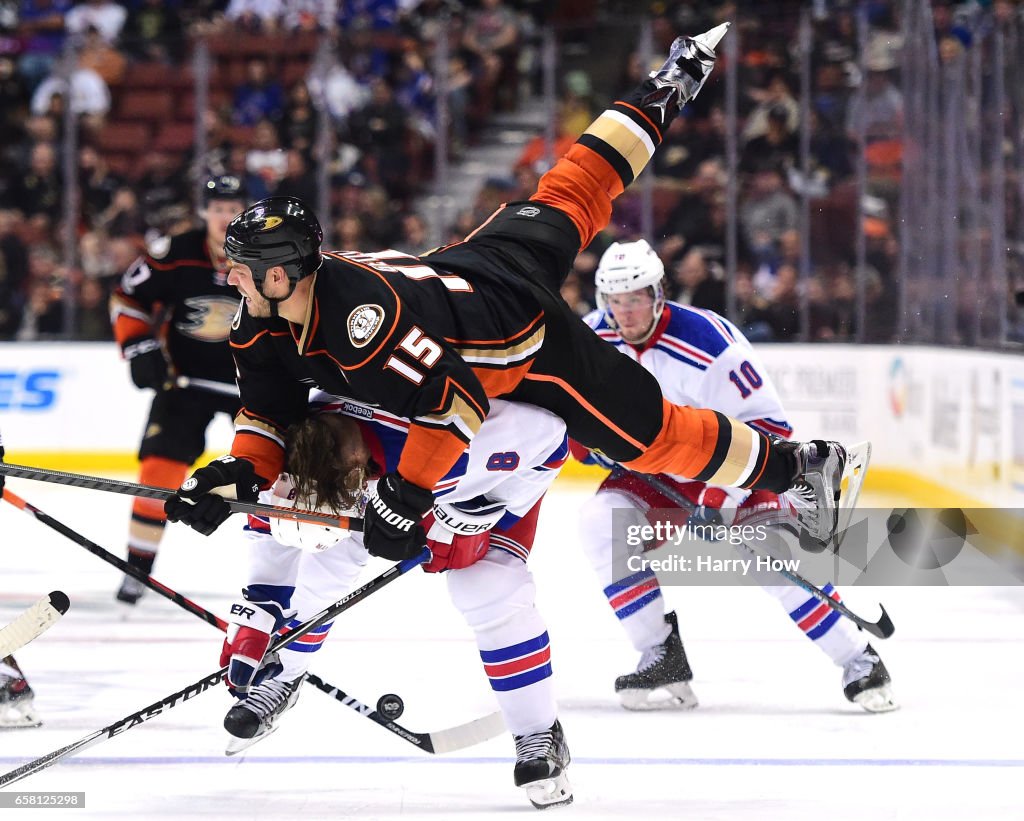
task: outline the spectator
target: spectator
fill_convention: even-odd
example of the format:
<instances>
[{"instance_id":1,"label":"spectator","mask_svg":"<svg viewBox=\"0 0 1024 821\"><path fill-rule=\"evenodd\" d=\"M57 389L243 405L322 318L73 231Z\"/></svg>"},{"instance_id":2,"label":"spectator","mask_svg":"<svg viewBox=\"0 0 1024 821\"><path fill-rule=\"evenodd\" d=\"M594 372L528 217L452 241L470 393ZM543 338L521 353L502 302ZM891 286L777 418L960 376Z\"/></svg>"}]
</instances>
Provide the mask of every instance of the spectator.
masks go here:
<instances>
[{"instance_id":1,"label":"spectator","mask_svg":"<svg viewBox=\"0 0 1024 821\"><path fill-rule=\"evenodd\" d=\"M22 49L18 62L19 71L25 80L30 93L51 71L62 51L65 37L64 19L71 7L71 0L22 0L18 31L22 40Z\"/></svg>"},{"instance_id":2,"label":"spectator","mask_svg":"<svg viewBox=\"0 0 1024 821\"><path fill-rule=\"evenodd\" d=\"M127 62L125 57L102 38L97 29L89 27L86 31L78 56L78 67L86 69L90 69L96 72L108 86L120 82L124 75Z\"/></svg>"},{"instance_id":3,"label":"spectator","mask_svg":"<svg viewBox=\"0 0 1024 821\"><path fill-rule=\"evenodd\" d=\"M314 174L307 168L306 161L302 152L293 148L285 151L286 164L285 171L274 192L275 196L291 196L312 204L317 202L318 185Z\"/></svg>"},{"instance_id":4,"label":"spectator","mask_svg":"<svg viewBox=\"0 0 1024 821\"><path fill-rule=\"evenodd\" d=\"M247 148L241 145L233 145L228 152L224 173L235 176L243 181L249 193L250 200L255 201L270 196L271 190L263 176L249 170L248 163L249 152Z\"/></svg>"},{"instance_id":5,"label":"spectator","mask_svg":"<svg viewBox=\"0 0 1024 821\"><path fill-rule=\"evenodd\" d=\"M18 73L14 61L8 56L0 56L0 149L17 141L16 136L22 128L27 113L29 97L27 87L23 79Z\"/></svg>"},{"instance_id":6,"label":"spectator","mask_svg":"<svg viewBox=\"0 0 1024 821\"><path fill-rule=\"evenodd\" d=\"M364 105L369 98L369 90L358 82L340 58L330 66L322 80L315 74L308 79L310 93L313 98L323 102L335 123L343 124L351 112Z\"/></svg>"},{"instance_id":7,"label":"spectator","mask_svg":"<svg viewBox=\"0 0 1024 821\"><path fill-rule=\"evenodd\" d=\"M574 271L570 271L563 283L560 290L562 298L578 316L582 317L587 315L593 308L584 297L579 275Z\"/></svg>"},{"instance_id":8,"label":"spectator","mask_svg":"<svg viewBox=\"0 0 1024 821\"><path fill-rule=\"evenodd\" d=\"M656 233L665 237L658 250L660 257L668 262L676 259L685 251L697 245L721 245L724 241L724 233L719 234L712 224L712 210L715 199L725 190L726 174L722 161L718 159L709 159L700 163L692 179L684 185L684 193Z\"/></svg>"},{"instance_id":9,"label":"spectator","mask_svg":"<svg viewBox=\"0 0 1024 821\"><path fill-rule=\"evenodd\" d=\"M768 322L772 329L774 341L792 341L800 332L800 309L798 291L798 271L791 265L782 265L779 270L773 290L768 301Z\"/></svg>"},{"instance_id":10,"label":"spectator","mask_svg":"<svg viewBox=\"0 0 1024 821\"><path fill-rule=\"evenodd\" d=\"M137 235L141 236L147 228L135 190L130 186L122 184L114 193L109 206L95 218L95 227L105 230L110 237L119 237Z\"/></svg>"},{"instance_id":11,"label":"spectator","mask_svg":"<svg viewBox=\"0 0 1024 821\"><path fill-rule=\"evenodd\" d=\"M800 108L790 89L786 76L780 69L770 74L766 87L751 89L750 96L758 103L747 118L742 137L748 141L768 133L768 113L773 109L780 107L785 110L787 131L794 134L800 127Z\"/></svg>"},{"instance_id":12,"label":"spectator","mask_svg":"<svg viewBox=\"0 0 1024 821\"><path fill-rule=\"evenodd\" d=\"M109 207L120 182L110 171L105 161L92 146L86 145L79 148L78 163L79 184L83 215L87 224L93 226L100 214Z\"/></svg>"},{"instance_id":13,"label":"spectator","mask_svg":"<svg viewBox=\"0 0 1024 821\"><path fill-rule=\"evenodd\" d=\"M2 210L0 214L0 338L9 339L15 331L22 310L24 285L28 277L28 256L26 247L17 235L19 219L17 214L10 210Z\"/></svg>"},{"instance_id":14,"label":"spectator","mask_svg":"<svg viewBox=\"0 0 1024 821\"><path fill-rule=\"evenodd\" d=\"M109 88L100 75L91 69L76 65L70 72L70 84L71 108L73 113L101 118L109 111L111 103ZM54 97L63 98L67 93L68 83L62 75L62 70L59 63L54 72L37 87L31 101L31 111L34 115L59 114L63 111L63 99L57 99L58 108L54 112Z\"/></svg>"},{"instance_id":15,"label":"spectator","mask_svg":"<svg viewBox=\"0 0 1024 821\"><path fill-rule=\"evenodd\" d=\"M116 42L126 21L127 13L126 8L111 0L86 0L72 7L65 17L65 24L67 32L71 34L83 34L90 28L96 29L104 40L111 45Z\"/></svg>"},{"instance_id":16,"label":"spectator","mask_svg":"<svg viewBox=\"0 0 1024 821\"><path fill-rule=\"evenodd\" d=\"M11 203L28 217L43 213L52 222L56 222L60 214L63 192L55 147L47 143L36 143L31 149L28 167L20 179L15 182L12 188Z\"/></svg>"},{"instance_id":17,"label":"spectator","mask_svg":"<svg viewBox=\"0 0 1024 821\"><path fill-rule=\"evenodd\" d=\"M514 102L515 84L507 81L507 76L513 64L519 37L518 22L514 12L503 4L503 0L481 0L480 8L470 14L467 21L463 45L476 57L483 69L483 80L487 87L492 89L502 108L509 108Z\"/></svg>"},{"instance_id":18,"label":"spectator","mask_svg":"<svg viewBox=\"0 0 1024 821\"><path fill-rule=\"evenodd\" d=\"M753 175L746 198L741 202L739 216L741 227L751 251L759 262L772 258L776 251L778 241L783 232L797 227L798 211L796 202L792 195L785 189L781 171L774 168L760 169Z\"/></svg>"},{"instance_id":19,"label":"spectator","mask_svg":"<svg viewBox=\"0 0 1024 821\"><path fill-rule=\"evenodd\" d=\"M418 214L408 213L402 216L402 235L396 246L400 250L411 255L417 255L427 250L428 244L428 234L426 221Z\"/></svg>"},{"instance_id":20,"label":"spectator","mask_svg":"<svg viewBox=\"0 0 1024 821\"><path fill-rule=\"evenodd\" d=\"M233 26L252 31L272 31L276 29L281 18L284 8L281 0L230 0L225 11L225 17Z\"/></svg>"},{"instance_id":21,"label":"spectator","mask_svg":"<svg viewBox=\"0 0 1024 821\"><path fill-rule=\"evenodd\" d=\"M263 120L258 123L253 132L252 146L246 155L246 169L248 173L260 178L267 190L273 192L287 169L287 158L282 149L276 128L269 120Z\"/></svg>"},{"instance_id":22,"label":"spectator","mask_svg":"<svg viewBox=\"0 0 1024 821\"><path fill-rule=\"evenodd\" d=\"M332 16L337 4L336 0L288 0L284 5L283 15L281 19L282 28L290 32L305 32L326 31L330 29L333 23Z\"/></svg>"},{"instance_id":23,"label":"spectator","mask_svg":"<svg viewBox=\"0 0 1024 821\"><path fill-rule=\"evenodd\" d=\"M299 81L293 85L289 92L287 108L279 127L280 138L283 145L299 150L308 157L312 155L317 136L317 118L311 102L309 89L304 81Z\"/></svg>"},{"instance_id":24,"label":"spectator","mask_svg":"<svg viewBox=\"0 0 1024 821\"><path fill-rule=\"evenodd\" d=\"M235 123L242 126L254 126L265 118L275 122L280 119L284 111L284 94L280 83L268 77L267 62L261 59L251 59L246 66L247 81L236 89L233 105L233 118Z\"/></svg>"},{"instance_id":25,"label":"spectator","mask_svg":"<svg viewBox=\"0 0 1024 821\"><path fill-rule=\"evenodd\" d=\"M892 81L890 74L897 66L895 58L887 44L880 40L875 40L869 46L866 59L867 77L863 101L855 94L848 109L847 129L852 137L864 132L867 143L898 140L902 136L903 120L903 97Z\"/></svg>"},{"instance_id":26,"label":"spectator","mask_svg":"<svg viewBox=\"0 0 1024 821\"><path fill-rule=\"evenodd\" d=\"M774 335L770 320L769 302L755 291L750 271L741 270L736 273L733 284L735 313L733 317L734 322L751 342L773 341Z\"/></svg>"},{"instance_id":27,"label":"spectator","mask_svg":"<svg viewBox=\"0 0 1024 821\"><path fill-rule=\"evenodd\" d=\"M740 170L746 173L753 173L764 166L787 169L796 167L799 150L799 141L795 133L789 129L789 117L786 107L778 103L768 111L766 132L749 140L744 147L740 163Z\"/></svg>"},{"instance_id":28,"label":"spectator","mask_svg":"<svg viewBox=\"0 0 1024 821\"><path fill-rule=\"evenodd\" d=\"M708 262L700 250L695 248L685 254L674 269L673 278L676 287L673 299L678 302L698 308L711 310L721 315L726 315L726 293L725 284L720 275Z\"/></svg>"},{"instance_id":29,"label":"spectator","mask_svg":"<svg viewBox=\"0 0 1024 821\"><path fill-rule=\"evenodd\" d=\"M184 56L184 24L176 5L162 0L139 0L129 13L122 34L122 43L126 51L138 60L179 64Z\"/></svg>"},{"instance_id":30,"label":"spectator","mask_svg":"<svg viewBox=\"0 0 1024 821\"><path fill-rule=\"evenodd\" d=\"M407 121L407 115L395 102L391 87L385 80L377 79L371 85L371 99L368 105L350 116L348 126L348 140L363 152L363 163L365 171L370 178L383 184L392 195L403 197L409 192L407 176L408 160L404 151Z\"/></svg>"},{"instance_id":31,"label":"spectator","mask_svg":"<svg viewBox=\"0 0 1024 821\"><path fill-rule=\"evenodd\" d=\"M190 198L187 180L184 178L182 164L173 156L163 152L153 152L144 156L145 170L136 187L141 194L142 212L146 225L150 228L163 233L168 223L176 218L173 212L174 207L182 204L189 205Z\"/></svg>"},{"instance_id":32,"label":"spectator","mask_svg":"<svg viewBox=\"0 0 1024 821\"><path fill-rule=\"evenodd\" d=\"M87 341L111 341L113 336L108 309L109 293L101 280L88 277L83 277L78 287L77 304L75 322L76 338Z\"/></svg>"}]
</instances>

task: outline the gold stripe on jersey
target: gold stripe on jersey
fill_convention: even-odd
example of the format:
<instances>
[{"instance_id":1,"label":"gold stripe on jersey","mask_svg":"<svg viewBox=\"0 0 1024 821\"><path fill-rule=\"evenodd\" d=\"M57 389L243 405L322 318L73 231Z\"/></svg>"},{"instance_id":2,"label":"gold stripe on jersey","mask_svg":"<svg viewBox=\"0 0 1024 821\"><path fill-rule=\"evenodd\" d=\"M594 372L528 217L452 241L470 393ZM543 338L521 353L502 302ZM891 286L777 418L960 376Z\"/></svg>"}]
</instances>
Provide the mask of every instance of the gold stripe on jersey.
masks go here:
<instances>
[{"instance_id":1,"label":"gold stripe on jersey","mask_svg":"<svg viewBox=\"0 0 1024 821\"><path fill-rule=\"evenodd\" d=\"M606 111L594 121L584 133L600 140L622 157L628 164L632 171L632 179L636 178L654 155L654 147L649 137L637 126L626 118L613 111Z\"/></svg>"},{"instance_id":2,"label":"gold stripe on jersey","mask_svg":"<svg viewBox=\"0 0 1024 821\"><path fill-rule=\"evenodd\" d=\"M710 484L733 486L744 486L751 477L752 472L760 466L764 440L763 436L748 426L734 419L719 415L720 424L724 420L731 430L719 430L720 442L729 434L728 448L720 462L706 481Z\"/></svg>"},{"instance_id":3,"label":"gold stripe on jersey","mask_svg":"<svg viewBox=\"0 0 1024 821\"><path fill-rule=\"evenodd\" d=\"M428 427L440 427L450 430L454 428L452 432L461 437L468 443L478 431L483 421L483 416L480 409L456 391L451 391L449 400L443 410L417 417L412 421Z\"/></svg>"},{"instance_id":4,"label":"gold stripe on jersey","mask_svg":"<svg viewBox=\"0 0 1024 821\"><path fill-rule=\"evenodd\" d=\"M539 350L543 343L545 335L545 327L541 326L524 339L512 345L491 348L454 346L457 353L469 364L496 367L515 364L531 357Z\"/></svg>"},{"instance_id":5,"label":"gold stripe on jersey","mask_svg":"<svg viewBox=\"0 0 1024 821\"><path fill-rule=\"evenodd\" d=\"M269 439L281 447L285 446L283 437L279 428L273 424L249 415L244 408L235 417L235 434L250 434Z\"/></svg>"}]
</instances>

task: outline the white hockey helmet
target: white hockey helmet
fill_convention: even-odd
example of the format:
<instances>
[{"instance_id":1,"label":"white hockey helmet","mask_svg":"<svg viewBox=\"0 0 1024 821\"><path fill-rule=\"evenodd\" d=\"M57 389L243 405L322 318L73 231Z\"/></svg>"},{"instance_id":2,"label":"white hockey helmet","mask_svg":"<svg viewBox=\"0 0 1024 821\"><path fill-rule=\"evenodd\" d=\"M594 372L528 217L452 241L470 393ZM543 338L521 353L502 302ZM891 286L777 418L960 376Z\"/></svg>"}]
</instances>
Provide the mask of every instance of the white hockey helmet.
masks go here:
<instances>
[{"instance_id":1,"label":"white hockey helmet","mask_svg":"<svg viewBox=\"0 0 1024 821\"><path fill-rule=\"evenodd\" d=\"M646 240L641 239L633 242L613 243L602 255L595 273L596 296L598 307L608 312L605 295L629 293L651 287L654 298L653 317L655 322L661 315L666 299L663 281L665 273L662 261Z\"/></svg>"}]
</instances>

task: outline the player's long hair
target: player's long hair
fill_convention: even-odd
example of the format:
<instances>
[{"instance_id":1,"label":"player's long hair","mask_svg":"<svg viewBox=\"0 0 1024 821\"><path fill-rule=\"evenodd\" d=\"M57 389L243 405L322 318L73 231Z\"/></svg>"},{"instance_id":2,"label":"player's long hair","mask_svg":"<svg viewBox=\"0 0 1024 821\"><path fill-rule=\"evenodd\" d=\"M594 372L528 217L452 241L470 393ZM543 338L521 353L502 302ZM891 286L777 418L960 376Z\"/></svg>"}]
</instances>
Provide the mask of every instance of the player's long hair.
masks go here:
<instances>
[{"instance_id":1,"label":"player's long hair","mask_svg":"<svg viewBox=\"0 0 1024 821\"><path fill-rule=\"evenodd\" d=\"M296 504L300 507L325 507L338 516L357 507L362 503L367 476L367 464L340 459L344 428L328 414L310 416L301 422L290 427L286 435L287 457L287 468L297 495Z\"/></svg>"}]
</instances>

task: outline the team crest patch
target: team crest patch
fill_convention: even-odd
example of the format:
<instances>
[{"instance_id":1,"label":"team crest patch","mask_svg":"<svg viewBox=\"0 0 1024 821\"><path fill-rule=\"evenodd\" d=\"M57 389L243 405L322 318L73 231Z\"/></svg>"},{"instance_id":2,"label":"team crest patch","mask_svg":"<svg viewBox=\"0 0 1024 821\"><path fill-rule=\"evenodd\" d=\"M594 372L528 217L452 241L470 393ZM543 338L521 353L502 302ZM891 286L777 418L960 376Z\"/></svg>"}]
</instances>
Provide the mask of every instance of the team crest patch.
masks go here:
<instances>
[{"instance_id":1,"label":"team crest patch","mask_svg":"<svg viewBox=\"0 0 1024 821\"><path fill-rule=\"evenodd\" d=\"M268 231L274 229L283 222L283 218L279 216L270 216L263 219L263 225L257 230L262 231Z\"/></svg>"},{"instance_id":2,"label":"team crest patch","mask_svg":"<svg viewBox=\"0 0 1024 821\"><path fill-rule=\"evenodd\" d=\"M381 325L384 317L384 311L380 306L372 304L358 306L352 311L348 318L347 324L350 340L355 347L360 348L368 344L372 339Z\"/></svg>"},{"instance_id":3,"label":"team crest patch","mask_svg":"<svg viewBox=\"0 0 1024 821\"><path fill-rule=\"evenodd\" d=\"M532 206L525 206L515 213L518 215L529 217L534 217L540 215L540 209L536 207Z\"/></svg>"}]
</instances>

